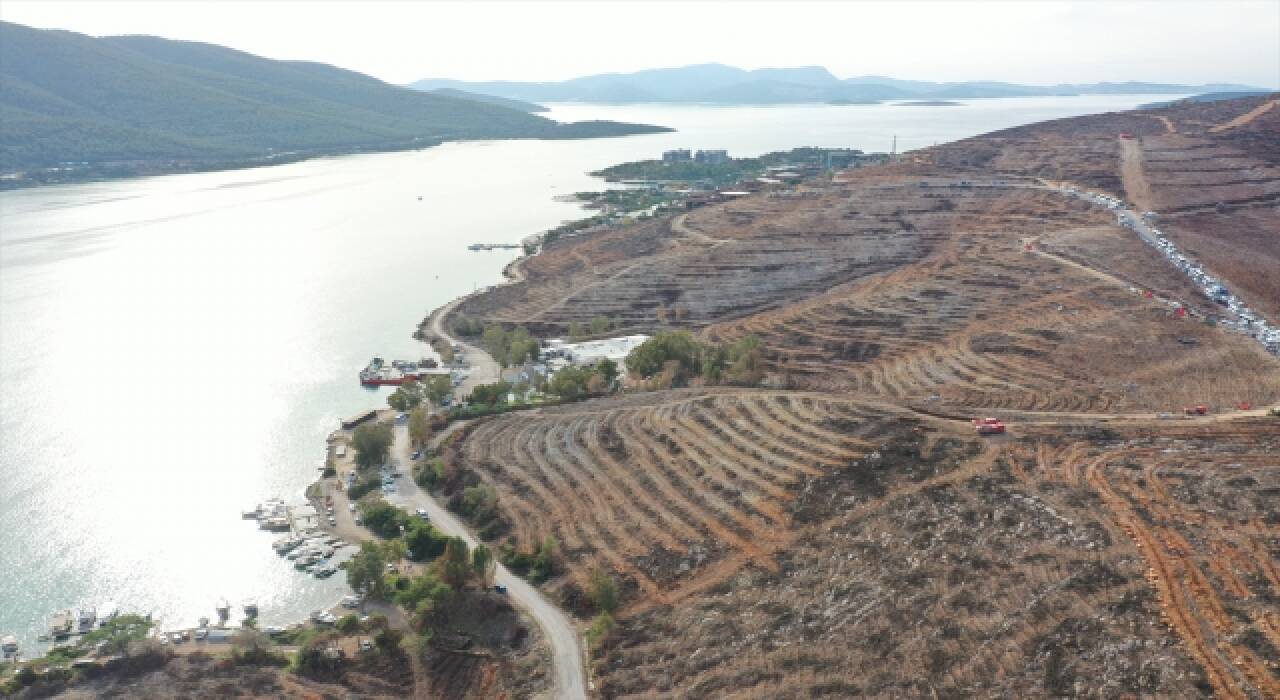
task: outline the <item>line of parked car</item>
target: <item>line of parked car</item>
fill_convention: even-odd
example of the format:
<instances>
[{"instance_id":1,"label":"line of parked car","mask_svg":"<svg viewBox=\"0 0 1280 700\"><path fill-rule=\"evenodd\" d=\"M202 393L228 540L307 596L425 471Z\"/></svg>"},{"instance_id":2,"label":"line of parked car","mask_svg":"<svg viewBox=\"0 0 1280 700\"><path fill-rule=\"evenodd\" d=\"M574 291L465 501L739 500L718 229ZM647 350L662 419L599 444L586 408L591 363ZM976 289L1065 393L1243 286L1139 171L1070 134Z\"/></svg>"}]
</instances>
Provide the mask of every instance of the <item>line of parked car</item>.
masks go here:
<instances>
[{"instance_id":1,"label":"line of parked car","mask_svg":"<svg viewBox=\"0 0 1280 700\"><path fill-rule=\"evenodd\" d=\"M1256 339L1270 353L1280 355L1280 328L1270 323L1236 296L1218 279L1210 274L1197 262L1183 253L1154 225L1157 215L1153 212L1143 212L1140 216L1128 209L1121 199L1105 194L1083 191L1075 187L1070 186L1063 188L1067 193L1086 199L1115 212L1118 224L1137 233L1140 238L1160 251L1170 263L1187 275L1210 300L1224 307L1227 313L1219 324L1227 329Z\"/></svg>"}]
</instances>

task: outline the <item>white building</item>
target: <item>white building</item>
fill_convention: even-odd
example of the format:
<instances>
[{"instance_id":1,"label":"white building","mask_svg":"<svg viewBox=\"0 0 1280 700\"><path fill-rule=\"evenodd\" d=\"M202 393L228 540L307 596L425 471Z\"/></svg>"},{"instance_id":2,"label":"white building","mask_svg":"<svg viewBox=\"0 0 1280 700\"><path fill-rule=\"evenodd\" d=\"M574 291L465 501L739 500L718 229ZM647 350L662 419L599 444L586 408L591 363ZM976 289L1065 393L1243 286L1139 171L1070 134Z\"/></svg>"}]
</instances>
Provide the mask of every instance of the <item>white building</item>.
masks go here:
<instances>
[{"instance_id":1,"label":"white building","mask_svg":"<svg viewBox=\"0 0 1280 700\"><path fill-rule=\"evenodd\" d=\"M542 354L548 359L548 369L558 369L556 359L561 359L566 363L578 366L594 366L604 359L610 359L622 367L625 359L633 349L650 338L645 334L634 335L573 343L566 342L562 339L554 339L548 340Z\"/></svg>"}]
</instances>

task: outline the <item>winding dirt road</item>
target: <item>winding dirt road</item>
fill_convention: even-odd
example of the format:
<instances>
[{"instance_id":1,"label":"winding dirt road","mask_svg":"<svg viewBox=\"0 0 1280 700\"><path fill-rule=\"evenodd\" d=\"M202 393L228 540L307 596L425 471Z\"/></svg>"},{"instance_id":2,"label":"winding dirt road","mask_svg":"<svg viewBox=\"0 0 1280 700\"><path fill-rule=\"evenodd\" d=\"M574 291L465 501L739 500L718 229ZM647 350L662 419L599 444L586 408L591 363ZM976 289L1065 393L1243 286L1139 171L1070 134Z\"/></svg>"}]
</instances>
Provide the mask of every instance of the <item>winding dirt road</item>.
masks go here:
<instances>
[{"instance_id":1,"label":"winding dirt road","mask_svg":"<svg viewBox=\"0 0 1280 700\"><path fill-rule=\"evenodd\" d=\"M506 586L511 600L527 612L543 631L552 650L554 698L577 700L586 698L583 654L577 631L569 617L544 597L539 591L499 563L495 571L495 583ZM473 369L458 389L458 394L467 394L474 385L500 380L501 366L483 349L454 338L444 329L443 320L463 299L456 299L433 313L429 327L433 334L461 348L461 355ZM410 510L425 509L436 527L449 535L463 538L473 549L479 543L466 526L414 483L412 479L402 479L401 491L389 500L398 501ZM406 425L397 425L392 450L392 458L405 466L410 464L410 442ZM456 422L433 438L437 442L463 425Z\"/></svg>"}]
</instances>

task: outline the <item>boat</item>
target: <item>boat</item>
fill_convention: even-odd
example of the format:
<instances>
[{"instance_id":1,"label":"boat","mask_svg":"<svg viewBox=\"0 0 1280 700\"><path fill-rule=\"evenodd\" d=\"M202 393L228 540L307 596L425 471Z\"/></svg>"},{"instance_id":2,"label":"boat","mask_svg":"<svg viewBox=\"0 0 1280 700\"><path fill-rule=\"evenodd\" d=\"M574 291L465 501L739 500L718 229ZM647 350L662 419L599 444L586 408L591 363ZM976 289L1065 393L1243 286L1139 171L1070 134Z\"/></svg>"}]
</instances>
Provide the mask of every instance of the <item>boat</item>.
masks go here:
<instances>
[{"instance_id":1,"label":"boat","mask_svg":"<svg viewBox=\"0 0 1280 700\"><path fill-rule=\"evenodd\" d=\"M405 383L419 380L439 364L428 358L412 361L393 360L388 363L383 358L375 356L370 362L358 375L362 386L372 387L388 385L398 386Z\"/></svg>"},{"instance_id":2,"label":"boat","mask_svg":"<svg viewBox=\"0 0 1280 700\"><path fill-rule=\"evenodd\" d=\"M97 616L96 611L92 608L83 608L79 610L77 629L79 634L85 634L93 629L97 620Z\"/></svg>"},{"instance_id":3,"label":"boat","mask_svg":"<svg viewBox=\"0 0 1280 700\"><path fill-rule=\"evenodd\" d=\"M75 619L69 609L64 609L55 613L51 621L50 628L50 637L55 640L59 640L64 639L70 636Z\"/></svg>"},{"instance_id":4,"label":"boat","mask_svg":"<svg viewBox=\"0 0 1280 700\"><path fill-rule=\"evenodd\" d=\"M251 618L258 616L258 606L256 602L257 601L250 600L243 602L243 609L246 616Z\"/></svg>"},{"instance_id":5,"label":"boat","mask_svg":"<svg viewBox=\"0 0 1280 700\"><path fill-rule=\"evenodd\" d=\"M0 639L0 649L6 656L15 655L19 649L19 644L15 635L6 635Z\"/></svg>"}]
</instances>

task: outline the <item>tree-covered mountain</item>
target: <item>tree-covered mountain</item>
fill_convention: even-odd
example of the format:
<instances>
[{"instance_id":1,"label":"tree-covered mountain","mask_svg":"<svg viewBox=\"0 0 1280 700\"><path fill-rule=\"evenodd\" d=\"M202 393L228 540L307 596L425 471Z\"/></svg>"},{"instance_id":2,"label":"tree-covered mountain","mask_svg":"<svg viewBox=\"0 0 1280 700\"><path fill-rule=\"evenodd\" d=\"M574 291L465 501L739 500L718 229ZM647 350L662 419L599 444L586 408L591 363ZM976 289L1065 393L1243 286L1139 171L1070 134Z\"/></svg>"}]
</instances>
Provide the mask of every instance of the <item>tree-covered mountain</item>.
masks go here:
<instances>
[{"instance_id":1,"label":"tree-covered mountain","mask_svg":"<svg viewBox=\"0 0 1280 700\"><path fill-rule=\"evenodd\" d=\"M547 107L531 102L489 95L468 92L452 88L440 88L429 92L437 95L481 102L488 104L493 104L529 113L544 112L551 111Z\"/></svg>"},{"instance_id":2,"label":"tree-covered mountain","mask_svg":"<svg viewBox=\"0 0 1280 700\"><path fill-rule=\"evenodd\" d=\"M362 74L318 63L272 60L214 45L142 36L93 37L65 31L35 29L11 23L0 23L0 171L11 173L76 163L81 168L110 167L135 172L159 172L305 157L314 154L421 147L447 140L486 138L577 138L660 131L661 127L604 122L562 124L490 101L404 89Z\"/></svg>"},{"instance_id":3,"label":"tree-covered mountain","mask_svg":"<svg viewBox=\"0 0 1280 700\"><path fill-rule=\"evenodd\" d=\"M820 66L745 70L715 63L671 68L594 75L556 82L469 82L441 79L420 80L409 86L423 91L447 88L528 101L576 101L602 103L657 102L694 102L724 104L768 104L828 102L843 103L891 99L925 99L1097 94L1134 94L1183 93L1254 89L1247 86L1214 84L1196 86L1131 82L1033 86L990 81L940 82L900 80L883 76L860 76L841 80Z\"/></svg>"}]
</instances>

